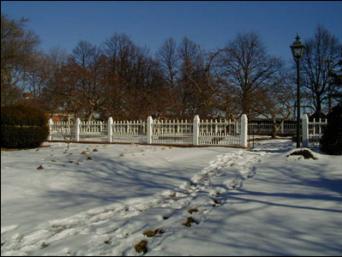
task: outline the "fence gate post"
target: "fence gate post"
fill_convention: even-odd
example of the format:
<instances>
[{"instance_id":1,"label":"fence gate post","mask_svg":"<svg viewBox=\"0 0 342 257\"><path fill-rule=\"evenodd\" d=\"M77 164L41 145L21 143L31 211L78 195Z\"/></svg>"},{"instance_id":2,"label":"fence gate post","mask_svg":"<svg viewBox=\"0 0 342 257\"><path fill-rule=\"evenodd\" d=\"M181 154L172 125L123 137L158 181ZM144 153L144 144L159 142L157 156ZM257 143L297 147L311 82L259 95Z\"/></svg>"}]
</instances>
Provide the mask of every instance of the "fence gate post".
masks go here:
<instances>
[{"instance_id":1,"label":"fence gate post","mask_svg":"<svg viewBox=\"0 0 342 257\"><path fill-rule=\"evenodd\" d=\"M52 139L52 132L53 120L50 118L48 121L49 128L49 132L48 141L51 141Z\"/></svg>"},{"instance_id":2,"label":"fence gate post","mask_svg":"<svg viewBox=\"0 0 342 257\"><path fill-rule=\"evenodd\" d=\"M235 134L239 134L239 121L236 120L235 123L235 127L234 125L235 129Z\"/></svg>"},{"instance_id":3,"label":"fence gate post","mask_svg":"<svg viewBox=\"0 0 342 257\"><path fill-rule=\"evenodd\" d=\"M248 135L248 121L247 116L246 114L242 114L240 122L241 122L240 137L240 145L243 147L248 147L248 143L247 139Z\"/></svg>"},{"instance_id":4,"label":"fence gate post","mask_svg":"<svg viewBox=\"0 0 342 257\"><path fill-rule=\"evenodd\" d=\"M81 122L79 118L76 119L75 128L75 138L76 142L79 142L80 140L80 128Z\"/></svg>"},{"instance_id":5,"label":"fence gate post","mask_svg":"<svg viewBox=\"0 0 342 257\"><path fill-rule=\"evenodd\" d=\"M308 116L306 113L304 116L303 114L302 123L302 143L304 147L307 147L309 142L309 121Z\"/></svg>"},{"instance_id":6,"label":"fence gate post","mask_svg":"<svg viewBox=\"0 0 342 257\"><path fill-rule=\"evenodd\" d=\"M108 142L111 143L112 143L112 138L113 132L112 127L113 123L113 119L114 118L110 117L108 119L107 129L108 133L107 132L108 138Z\"/></svg>"},{"instance_id":7,"label":"fence gate post","mask_svg":"<svg viewBox=\"0 0 342 257\"><path fill-rule=\"evenodd\" d=\"M200 119L198 115L195 115L193 122L193 145L199 145L199 129Z\"/></svg>"},{"instance_id":8,"label":"fence gate post","mask_svg":"<svg viewBox=\"0 0 342 257\"><path fill-rule=\"evenodd\" d=\"M151 116L148 116L147 121L147 144L152 144L152 136L153 132L152 128L153 120Z\"/></svg>"},{"instance_id":9,"label":"fence gate post","mask_svg":"<svg viewBox=\"0 0 342 257\"><path fill-rule=\"evenodd\" d=\"M284 132L284 120L282 120L281 123L281 133L283 136Z\"/></svg>"}]
</instances>

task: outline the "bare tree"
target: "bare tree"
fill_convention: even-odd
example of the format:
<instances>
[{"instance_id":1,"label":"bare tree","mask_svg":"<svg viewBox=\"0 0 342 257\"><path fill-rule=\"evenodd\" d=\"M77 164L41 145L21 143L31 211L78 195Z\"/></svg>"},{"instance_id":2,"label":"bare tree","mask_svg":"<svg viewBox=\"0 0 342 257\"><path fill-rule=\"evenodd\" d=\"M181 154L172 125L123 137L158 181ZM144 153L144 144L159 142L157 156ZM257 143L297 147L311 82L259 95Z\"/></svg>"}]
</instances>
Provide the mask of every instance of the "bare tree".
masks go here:
<instances>
[{"instance_id":1,"label":"bare tree","mask_svg":"<svg viewBox=\"0 0 342 257\"><path fill-rule=\"evenodd\" d=\"M317 116L321 116L323 107L327 100L329 91L334 89L329 88L330 84L329 72L337 66L339 60L342 56L342 45L338 42L337 38L322 26L318 26L315 33L314 37L305 42L305 48L304 57L302 61L303 65L303 78L305 86L310 94L315 109L315 113Z\"/></svg>"},{"instance_id":2,"label":"bare tree","mask_svg":"<svg viewBox=\"0 0 342 257\"><path fill-rule=\"evenodd\" d=\"M34 98L36 98L40 97L45 86L46 86L49 79L51 69L51 65L50 61L47 56L41 53L36 53L32 58L31 64L25 71L23 77L24 87L25 90L30 92Z\"/></svg>"},{"instance_id":3,"label":"bare tree","mask_svg":"<svg viewBox=\"0 0 342 257\"><path fill-rule=\"evenodd\" d=\"M199 100L198 93L202 91L200 85L196 81L200 77L199 71L204 69L204 58L203 53L199 45L189 39L185 37L180 44L178 48L178 53L181 64L180 65L180 73L179 77L178 88L180 95L180 99L182 107L181 110L181 116L187 117L191 117L195 114L199 114L198 113Z\"/></svg>"},{"instance_id":4,"label":"bare tree","mask_svg":"<svg viewBox=\"0 0 342 257\"><path fill-rule=\"evenodd\" d=\"M96 46L86 41L80 41L77 45L73 50L73 55L75 62L84 68L86 68L93 64L95 60L98 56L100 54Z\"/></svg>"},{"instance_id":5,"label":"bare tree","mask_svg":"<svg viewBox=\"0 0 342 257\"><path fill-rule=\"evenodd\" d=\"M168 38L163 44L159 50L157 55L157 59L158 59L161 66L161 68L165 77L166 80L173 88L176 84L176 82L178 70L178 64L179 60L177 54L177 46L175 40L172 38Z\"/></svg>"},{"instance_id":6,"label":"bare tree","mask_svg":"<svg viewBox=\"0 0 342 257\"><path fill-rule=\"evenodd\" d=\"M14 103L19 98L21 92L19 82L22 78L23 73L30 65L32 57L34 54L39 41L38 37L32 32L26 29L25 30L26 19L16 20L11 20L1 13L1 106Z\"/></svg>"},{"instance_id":7,"label":"bare tree","mask_svg":"<svg viewBox=\"0 0 342 257\"><path fill-rule=\"evenodd\" d=\"M255 94L258 90L268 86L268 85L272 84L277 77L281 66L281 61L277 58L268 55L258 35L254 33L247 33L245 34L240 34L224 48L220 55L221 55L221 60L222 74L227 78L227 85L237 88L239 92L239 97L241 109L241 113L245 113L250 117L254 117L257 113L255 110L258 100L255 96Z\"/></svg>"},{"instance_id":8,"label":"bare tree","mask_svg":"<svg viewBox=\"0 0 342 257\"><path fill-rule=\"evenodd\" d=\"M256 91L255 96L257 100L257 106L256 110L259 115L266 118L272 120L272 138L276 137L280 129L281 124L286 120L290 119L293 109L293 100L295 97L295 92L291 78L288 71L280 74L278 78L271 84L266 87L261 88Z\"/></svg>"}]
</instances>

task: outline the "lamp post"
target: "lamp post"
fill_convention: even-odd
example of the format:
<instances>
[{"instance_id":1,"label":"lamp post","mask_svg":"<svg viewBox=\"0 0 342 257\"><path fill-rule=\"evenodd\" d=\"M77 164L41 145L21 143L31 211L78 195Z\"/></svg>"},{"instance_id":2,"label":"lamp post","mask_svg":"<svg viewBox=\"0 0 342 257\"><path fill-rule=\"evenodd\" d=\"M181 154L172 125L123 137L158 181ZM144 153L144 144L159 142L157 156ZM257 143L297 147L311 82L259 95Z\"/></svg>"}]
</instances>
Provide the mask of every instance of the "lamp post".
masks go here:
<instances>
[{"instance_id":1,"label":"lamp post","mask_svg":"<svg viewBox=\"0 0 342 257\"><path fill-rule=\"evenodd\" d=\"M293 57L296 63L297 73L297 129L296 131L297 143L296 147L299 148L300 146L300 69L299 67L300 63L300 59L302 58L304 51L305 46L301 43L300 39L301 38L297 35L294 42L293 43L290 47L292 52Z\"/></svg>"}]
</instances>

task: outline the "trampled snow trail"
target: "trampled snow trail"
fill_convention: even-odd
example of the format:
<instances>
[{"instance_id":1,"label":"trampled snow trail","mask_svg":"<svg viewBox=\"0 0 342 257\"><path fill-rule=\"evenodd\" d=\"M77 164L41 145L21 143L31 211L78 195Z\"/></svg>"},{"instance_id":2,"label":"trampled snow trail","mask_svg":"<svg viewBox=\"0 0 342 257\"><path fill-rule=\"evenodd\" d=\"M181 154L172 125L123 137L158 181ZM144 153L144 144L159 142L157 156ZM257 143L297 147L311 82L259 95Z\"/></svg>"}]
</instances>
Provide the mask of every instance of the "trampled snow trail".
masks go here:
<instances>
[{"instance_id":1,"label":"trampled snow trail","mask_svg":"<svg viewBox=\"0 0 342 257\"><path fill-rule=\"evenodd\" d=\"M265 153L262 148L254 152L237 149L235 153L220 154L203 169L189 180L171 190L160 192L151 197L130 199L101 208L96 208L70 217L41 224L33 231L22 233L16 233L17 226L1 228L1 255L116 255L138 255L134 249L134 245L141 240L148 240L148 250L158 249L166 237L177 234L179 230L187 229L191 226L200 226L206 219L210 218L210 213L213 208L218 208L229 200L229 190L241 188L245 180L253 177L256 171L255 164L261 161ZM159 229L163 232L158 235L148 238L142 234L147 229ZM185 227L185 223L191 216L192 220Z\"/></svg>"}]
</instances>

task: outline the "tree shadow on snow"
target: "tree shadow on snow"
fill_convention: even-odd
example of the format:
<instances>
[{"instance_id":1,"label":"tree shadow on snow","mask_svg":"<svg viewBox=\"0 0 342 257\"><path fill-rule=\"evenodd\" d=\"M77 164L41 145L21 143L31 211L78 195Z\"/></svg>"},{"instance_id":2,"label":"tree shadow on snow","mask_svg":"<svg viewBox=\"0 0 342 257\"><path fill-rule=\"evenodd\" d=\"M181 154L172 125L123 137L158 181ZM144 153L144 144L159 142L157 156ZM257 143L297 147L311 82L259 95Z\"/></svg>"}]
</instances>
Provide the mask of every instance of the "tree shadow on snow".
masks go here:
<instances>
[{"instance_id":1,"label":"tree shadow on snow","mask_svg":"<svg viewBox=\"0 0 342 257\"><path fill-rule=\"evenodd\" d=\"M140 165L131 161L126 161L104 157L97 155L92 157L91 161L96 162L96 165L90 166L76 166L71 170L64 171L69 172L74 174L83 173L79 178L80 187L75 186L74 188L59 190L51 190L45 193L46 200L55 203L62 208L66 208L77 205L81 205L93 201L98 204L108 204L137 197L144 197L151 196L155 193L173 189L175 184L180 184L186 182L190 182L190 176L183 171L186 170L192 175L196 170L188 167L178 168L153 168ZM89 190L85 190L84 185L89 185ZM55 165L63 167L62 163Z\"/></svg>"}]
</instances>

